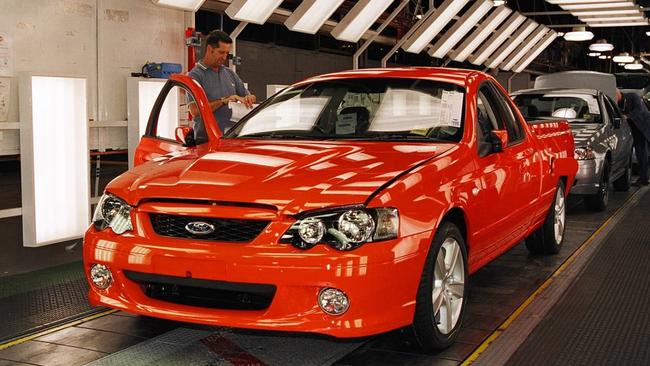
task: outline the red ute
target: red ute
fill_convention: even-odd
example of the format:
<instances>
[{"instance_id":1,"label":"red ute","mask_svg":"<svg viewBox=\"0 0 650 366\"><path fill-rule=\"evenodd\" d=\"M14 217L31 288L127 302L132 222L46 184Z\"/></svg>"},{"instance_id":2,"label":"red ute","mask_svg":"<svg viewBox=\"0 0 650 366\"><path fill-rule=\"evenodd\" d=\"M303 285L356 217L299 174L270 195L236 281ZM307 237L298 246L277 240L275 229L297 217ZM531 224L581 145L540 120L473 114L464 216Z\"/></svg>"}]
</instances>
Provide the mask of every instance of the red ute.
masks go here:
<instances>
[{"instance_id":1,"label":"red ute","mask_svg":"<svg viewBox=\"0 0 650 366\"><path fill-rule=\"evenodd\" d=\"M320 76L297 83L268 99L222 136L202 89L186 76L174 75L161 92L135 156L137 166L109 183L85 237L84 260L90 284L90 302L139 314L189 322L258 329L315 332L345 338L372 335L412 324L416 338L424 348L444 348L453 342L464 316L468 276L522 240L533 253L557 253L563 240L566 198L577 170L569 124L561 121L527 125L502 87L492 77L477 71L434 68L352 70ZM194 102L201 114L194 119L196 136L190 127L172 128L188 122L188 106Z\"/></svg>"}]
</instances>

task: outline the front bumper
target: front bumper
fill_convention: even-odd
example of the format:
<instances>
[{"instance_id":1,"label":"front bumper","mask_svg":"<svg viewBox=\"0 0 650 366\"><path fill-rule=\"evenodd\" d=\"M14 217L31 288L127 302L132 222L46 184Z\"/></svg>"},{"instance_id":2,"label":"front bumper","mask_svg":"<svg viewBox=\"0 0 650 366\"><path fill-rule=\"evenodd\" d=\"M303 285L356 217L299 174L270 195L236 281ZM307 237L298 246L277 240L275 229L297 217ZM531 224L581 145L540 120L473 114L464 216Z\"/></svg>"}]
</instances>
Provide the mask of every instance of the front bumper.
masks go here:
<instances>
[{"instance_id":1,"label":"front bumper","mask_svg":"<svg viewBox=\"0 0 650 366\"><path fill-rule=\"evenodd\" d=\"M589 195L596 194L600 188L600 178L602 173L603 161L602 159L591 159L589 160L578 160L578 170L575 178L574 185L571 189L571 194L576 195Z\"/></svg>"},{"instance_id":2,"label":"front bumper","mask_svg":"<svg viewBox=\"0 0 650 366\"><path fill-rule=\"evenodd\" d=\"M341 252L322 244L305 252L287 244L276 244L277 232L283 233L289 224L273 222L253 242L246 244L209 242L165 237L153 234L137 235L141 227L123 235L116 235L109 229L98 232L92 225L85 235L83 254L86 277L93 263L105 264L112 271L114 282L107 290L100 290L90 283L89 298L92 305L101 305L143 315L196 323L245 328L319 333L339 337L357 337L377 334L408 325L412 322L418 284L431 239L431 233L423 233L390 241L366 244L354 251ZM139 284L127 278L125 271L248 284L269 284L277 287L270 305L265 310L227 310L184 305L158 300L147 296ZM350 308L345 314L338 316L326 315L317 304L318 292L325 287L342 289L350 298Z\"/></svg>"}]
</instances>

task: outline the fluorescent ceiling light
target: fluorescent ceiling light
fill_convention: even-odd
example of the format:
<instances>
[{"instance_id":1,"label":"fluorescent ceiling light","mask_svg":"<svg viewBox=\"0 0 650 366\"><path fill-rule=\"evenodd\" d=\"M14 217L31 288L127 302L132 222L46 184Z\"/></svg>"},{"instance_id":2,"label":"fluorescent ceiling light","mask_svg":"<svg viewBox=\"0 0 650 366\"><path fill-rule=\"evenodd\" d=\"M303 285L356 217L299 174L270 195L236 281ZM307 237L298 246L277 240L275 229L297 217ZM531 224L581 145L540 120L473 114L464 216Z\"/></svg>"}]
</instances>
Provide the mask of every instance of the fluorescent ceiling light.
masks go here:
<instances>
[{"instance_id":1,"label":"fluorescent ceiling light","mask_svg":"<svg viewBox=\"0 0 650 366\"><path fill-rule=\"evenodd\" d=\"M607 57L606 55L601 55L599 56L598 57L598 58L603 60L608 58Z\"/></svg>"},{"instance_id":2,"label":"fluorescent ceiling light","mask_svg":"<svg viewBox=\"0 0 650 366\"><path fill-rule=\"evenodd\" d=\"M275 10L282 2L282 0L266 0L262 1L244 0L233 0L230 5L226 8L225 12L230 18L241 21L258 24L264 24Z\"/></svg>"},{"instance_id":3,"label":"fluorescent ceiling light","mask_svg":"<svg viewBox=\"0 0 650 366\"><path fill-rule=\"evenodd\" d=\"M576 4L564 4L560 5L563 9L568 10L578 10L598 8L602 9L609 8L620 8L630 6L634 6L634 3L630 1L607 1L609 2L604 2L596 4L592 3Z\"/></svg>"},{"instance_id":4,"label":"fluorescent ceiling light","mask_svg":"<svg viewBox=\"0 0 650 366\"><path fill-rule=\"evenodd\" d=\"M588 56L593 57L597 57L601 55L601 53L599 52L592 52L588 53Z\"/></svg>"},{"instance_id":5,"label":"fluorescent ceiling light","mask_svg":"<svg viewBox=\"0 0 650 366\"><path fill-rule=\"evenodd\" d=\"M594 15L592 16L609 15L632 14L640 14L639 8L615 8L617 9L611 8L613 9L599 9L581 10L577 10L570 12L575 16L580 17Z\"/></svg>"},{"instance_id":6,"label":"fluorescent ceiling light","mask_svg":"<svg viewBox=\"0 0 650 366\"><path fill-rule=\"evenodd\" d=\"M464 13L455 23L434 45L430 50L429 53L432 57L443 58L478 22L494 5L491 1L486 1L480 0L475 2L473 6Z\"/></svg>"},{"instance_id":7,"label":"fluorescent ceiling light","mask_svg":"<svg viewBox=\"0 0 650 366\"><path fill-rule=\"evenodd\" d=\"M606 41L605 39L600 39L594 43L589 46L589 50L591 51L598 52L608 52L613 50L614 46Z\"/></svg>"},{"instance_id":8,"label":"fluorescent ceiling light","mask_svg":"<svg viewBox=\"0 0 650 366\"><path fill-rule=\"evenodd\" d=\"M646 19L645 21L631 22L606 22L598 23L600 22L589 23L590 27L616 27L621 26L619 27L626 26L646 26L650 25L650 24Z\"/></svg>"},{"instance_id":9,"label":"fluorescent ceiling light","mask_svg":"<svg viewBox=\"0 0 650 366\"><path fill-rule=\"evenodd\" d=\"M457 47L455 51L451 53L451 56L454 61L461 62L465 61L490 35L496 28L500 24L505 20L508 15L512 13L512 10L507 7L503 6L495 9L477 28L461 45Z\"/></svg>"},{"instance_id":10,"label":"fluorescent ceiling light","mask_svg":"<svg viewBox=\"0 0 650 366\"><path fill-rule=\"evenodd\" d=\"M511 15L501 27L494 32L494 33L477 52L474 56L469 57L470 62L475 65L481 65L495 52L497 48L503 44L503 43L527 18L518 12L516 12Z\"/></svg>"},{"instance_id":11,"label":"fluorescent ceiling light","mask_svg":"<svg viewBox=\"0 0 650 366\"><path fill-rule=\"evenodd\" d=\"M287 19L284 23L287 28L293 31L301 32L311 34L315 34L330 17L333 13L343 2L343 0L303 0L302 2Z\"/></svg>"},{"instance_id":12,"label":"fluorescent ceiling light","mask_svg":"<svg viewBox=\"0 0 650 366\"><path fill-rule=\"evenodd\" d=\"M446 0L433 14L426 19L423 23L406 41L402 47L405 51L413 53L420 53L439 33L451 20L467 3L470 0Z\"/></svg>"},{"instance_id":13,"label":"fluorescent ceiling light","mask_svg":"<svg viewBox=\"0 0 650 366\"><path fill-rule=\"evenodd\" d=\"M646 35L649 36L650 36L650 31L646 31Z\"/></svg>"},{"instance_id":14,"label":"fluorescent ceiling light","mask_svg":"<svg viewBox=\"0 0 650 366\"><path fill-rule=\"evenodd\" d=\"M504 0L494 0L493 3L493 4L495 7L505 5L506 1Z\"/></svg>"},{"instance_id":15,"label":"fluorescent ceiling light","mask_svg":"<svg viewBox=\"0 0 650 366\"><path fill-rule=\"evenodd\" d=\"M23 245L29 247L40 246L82 237L90 222L90 192L87 99L87 86L85 78L42 76L34 76L30 74L21 74L19 78L21 127L20 134L22 197Z\"/></svg>"},{"instance_id":16,"label":"fluorescent ceiling light","mask_svg":"<svg viewBox=\"0 0 650 366\"><path fill-rule=\"evenodd\" d=\"M157 5L159 5L174 8L188 11L195 12L201 7L205 0L152 0Z\"/></svg>"},{"instance_id":17,"label":"fluorescent ceiling light","mask_svg":"<svg viewBox=\"0 0 650 366\"><path fill-rule=\"evenodd\" d=\"M612 1L610 0L546 0L548 3L560 5L565 4L570 4L589 3L606 3Z\"/></svg>"},{"instance_id":18,"label":"fluorescent ceiling light","mask_svg":"<svg viewBox=\"0 0 650 366\"><path fill-rule=\"evenodd\" d=\"M593 39L594 35L591 31L586 31L584 26L579 28L575 28L571 31L564 34L564 39L568 41L585 41Z\"/></svg>"},{"instance_id":19,"label":"fluorescent ceiling light","mask_svg":"<svg viewBox=\"0 0 650 366\"><path fill-rule=\"evenodd\" d=\"M552 31L544 36L530 51L527 56L523 58L520 62L515 65L512 70L513 72L518 73L524 70L533 60L555 40L558 36L556 32Z\"/></svg>"},{"instance_id":20,"label":"fluorescent ceiling light","mask_svg":"<svg viewBox=\"0 0 650 366\"><path fill-rule=\"evenodd\" d=\"M631 63L625 64L624 68L627 70L639 70L643 69L643 65L637 62L633 63Z\"/></svg>"},{"instance_id":21,"label":"fluorescent ceiling light","mask_svg":"<svg viewBox=\"0 0 650 366\"><path fill-rule=\"evenodd\" d=\"M634 57L629 54L630 53L624 52L613 57L613 61L617 63L630 63L635 61Z\"/></svg>"},{"instance_id":22,"label":"fluorescent ceiling light","mask_svg":"<svg viewBox=\"0 0 650 366\"><path fill-rule=\"evenodd\" d=\"M341 20L331 33L335 39L354 43L359 41L362 36L366 32L388 7L392 2L392 0L362 0L357 2L347 15Z\"/></svg>"},{"instance_id":23,"label":"fluorescent ceiling light","mask_svg":"<svg viewBox=\"0 0 650 366\"><path fill-rule=\"evenodd\" d=\"M516 50L509 55L508 60L503 62L500 67L504 70L508 71L518 63L526 54L528 52L549 32L549 28L541 25L532 32L519 46Z\"/></svg>"},{"instance_id":24,"label":"fluorescent ceiling light","mask_svg":"<svg viewBox=\"0 0 650 366\"><path fill-rule=\"evenodd\" d=\"M486 66L490 68L495 68L503 62L521 43L530 34L539 26L539 24L530 19L525 22L523 26L518 29L495 53L493 58L487 59Z\"/></svg>"},{"instance_id":25,"label":"fluorescent ceiling light","mask_svg":"<svg viewBox=\"0 0 650 366\"><path fill-rule=\"evenodd\" d=\"M618 20L629 21L642 20L647 19L641 15L637 15L619 16L615 15L613 16L600 16L582 17L578 18L582 21L586 23L604 21L620 21Z\"/></svg>"}]
</instances>

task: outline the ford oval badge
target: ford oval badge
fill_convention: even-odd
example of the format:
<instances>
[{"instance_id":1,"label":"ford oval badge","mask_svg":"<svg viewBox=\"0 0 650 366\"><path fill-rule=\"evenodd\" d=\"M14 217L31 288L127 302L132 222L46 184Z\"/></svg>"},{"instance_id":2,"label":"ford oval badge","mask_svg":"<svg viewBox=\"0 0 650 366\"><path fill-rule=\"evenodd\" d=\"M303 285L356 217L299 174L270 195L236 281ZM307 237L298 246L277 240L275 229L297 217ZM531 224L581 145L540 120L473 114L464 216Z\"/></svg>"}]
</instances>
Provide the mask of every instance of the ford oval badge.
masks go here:
<instances>
[{"instance_id":1,"label":"ford oval badge","mask_svg":"<svg viewBox=\"0 0 650 366\"><path fill-rule=\"evenodd\" d=\"M212 224L200 221L194 221L196 222L191 222L186 225L185 228L189 233L196 235L207 235L212 233L215 231L215 227Z\"/></svg>"}]
</instances>

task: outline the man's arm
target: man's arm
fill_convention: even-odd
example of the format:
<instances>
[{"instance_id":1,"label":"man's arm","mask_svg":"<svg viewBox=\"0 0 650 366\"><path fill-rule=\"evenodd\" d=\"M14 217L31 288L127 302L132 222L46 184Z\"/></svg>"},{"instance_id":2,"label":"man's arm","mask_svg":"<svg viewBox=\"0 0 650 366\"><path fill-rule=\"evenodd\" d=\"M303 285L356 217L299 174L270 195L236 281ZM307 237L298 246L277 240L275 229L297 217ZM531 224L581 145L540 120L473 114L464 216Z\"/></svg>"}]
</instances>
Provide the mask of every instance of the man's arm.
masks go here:
<instances>
[{"instance_id":1,"label":"man's arm","mask_svg":"<svg viewBox=\"0 0 650 366\"><path fill-rule=\"evenodd\" d=\"M237 100L245 104L248 108L252 108L252 106L256 101L256 97L249 92L246 88L243 82L239 76L233 72L233 75L235 80L235 84L236 92L239 97Z\"/></svg>"}]
</instances>

